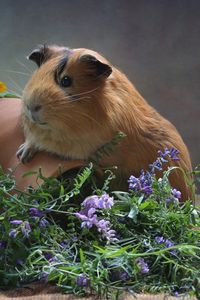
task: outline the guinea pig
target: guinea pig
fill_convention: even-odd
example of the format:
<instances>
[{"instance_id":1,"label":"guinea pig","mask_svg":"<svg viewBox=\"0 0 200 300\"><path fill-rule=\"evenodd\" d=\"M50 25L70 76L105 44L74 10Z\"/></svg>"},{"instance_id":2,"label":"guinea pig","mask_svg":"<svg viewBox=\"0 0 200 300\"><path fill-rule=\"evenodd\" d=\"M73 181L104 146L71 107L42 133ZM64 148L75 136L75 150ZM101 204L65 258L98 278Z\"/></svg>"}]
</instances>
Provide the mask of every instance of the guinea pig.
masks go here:
<instances>
[{"instance_id":1,"label":"guinea pig","mask_svg":"<svg viewBox=\"0 0 200 300\"><path fill-rule=\"evenodd\" d=\"M169 163L180 167L187 172L192 170L190 157L187 148L175 127L146 102L126 76L97 52L83 48L73 49L56 46L41 46L31 53L28 58L36 63L38 67L25 87L23 92L22 119L25 137L25 143L19 147L17 155L23 163L28 162L36 152L41 150L56 154L67 159L80 159L87 160L101 147L107 143L120 131L125 133L126 137L120 141L111 155L103 158L100 164L104 167L117 166L117 174L123 185L131 174L139 176L141 169L147 170L149 165L156 159L158 150L174 147L180 151L180 160ZM170 184L182 192L182 200L191 196L191 191L187 186L181 171L176 170L170 174Z\"/></svg>"}]
</instances>

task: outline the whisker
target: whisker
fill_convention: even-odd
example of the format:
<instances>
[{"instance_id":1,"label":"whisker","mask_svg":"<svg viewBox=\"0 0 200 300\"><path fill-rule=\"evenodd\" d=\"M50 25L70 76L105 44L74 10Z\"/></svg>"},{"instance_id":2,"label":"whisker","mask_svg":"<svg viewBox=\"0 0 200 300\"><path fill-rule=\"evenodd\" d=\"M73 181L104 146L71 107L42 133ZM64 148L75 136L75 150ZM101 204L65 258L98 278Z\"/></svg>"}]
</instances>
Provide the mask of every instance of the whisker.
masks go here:
<instances>
[{"instance_id":1,"label":"whisker","mask_svg":"<svg viewBox=\"0 0 200 300\"><path fill-rule=\"evenodd\" d=\"M59 105L64 105L68 104L81 100L87 99L91 99L91 96L80 97L76 99L70 99L70 98L71 96L66 96L66 97L60 98L58 100L54 100L53 105L54 107L55 103L59 103ZM69 102L66 101L66 98L67 97L71 100L69 100ZM49 105L51 102L50 100Z\"/></svg>"},{"instance_id":2,"label":"whisker","mask_svg":"<svg viewBox=\"0 0 200 300\"><path fill-rule=\"evenodd\" d=\"M91 93L97 90L98 89L100 88L98 86L97 88L84 92L72 95L73 96L75 97L81 95L79 96L86 94Z\"/></svg>"},{"instance_id":3,"label":"whisker","mask_svg":"<svg viewBox=\"0 0 200 300\"><path fill-rule=\"evenodd\" d=\"M72 125L74 122L73 123L74 119L74 115L78 115L77 116L79 115L84 117L92 121L98 125L100 127L104 127L101 125L103 124L99 122L90 115L86 113L82 112L79 111L81 110L73 110L73 116L69 114L68 116L67 114L67 118L68 122L70 120L72 120ZM82 130L82 127L79 128ZM65 119L65 114L64 117ZM69 125L68 123L67 125Z\"/></svg>"},{"instance_id":4,"label":"whisker","mask_svg":"<svg viewBox=\"0 0 200 300\"><path fill-rule=\"evenodd\" d=\"M76 99L71 99L69 103L71 103L79 101L85 99L91 99L91 96L88 96L84 97L80 97ZM72 95L72 97L73 97L73 96ZM69 96L69 98L70 98L70 97Z\"/></svg>"},{"instance_id":5,"label":"whisker","mask_svg":"<svg viewBox=\"0 0 200 300\"><path fill-rule=\"evenodd\" d=\"M17 63L26 69L29 73L30 75L33 71L30 69L24 64L20 61L18 60L16 60Z\"/></svg>"},{"instance_id":6,"label":"whisker","mask_svg":"<svg viewBox=\"0 0 200 300\"><path fill-rule=\"evenodd\" d=\"M84 116L89 119L91 120L98 125L98 126L103 127L101 122L100 124L96 119L93 118L89 115L82 112L78 112L78 114Z\"/></svg>"},{"instance_id":7,"label":"whisker","mask_svg":"<svg viewBox=\"0 0 200 300\"><path fill-rule=\"evenodd\" d=\"M12 79L12 77L8 76L8 78L13 84L16 88L16 89L20 91L20 94L23 90L23 89L17 82Z\"/></svg>"},{"instance_id":8,"label":"whisker","mask_svg":"<svg viewBox=\"0 0 200 300\"><path fill-rule=\"evenodd\" d=\"M30 74L28 73L21 72L13 70L3 70L3 71L11 73L20 74L21 75L30 76Z\"/></svg>"}]
</instances>

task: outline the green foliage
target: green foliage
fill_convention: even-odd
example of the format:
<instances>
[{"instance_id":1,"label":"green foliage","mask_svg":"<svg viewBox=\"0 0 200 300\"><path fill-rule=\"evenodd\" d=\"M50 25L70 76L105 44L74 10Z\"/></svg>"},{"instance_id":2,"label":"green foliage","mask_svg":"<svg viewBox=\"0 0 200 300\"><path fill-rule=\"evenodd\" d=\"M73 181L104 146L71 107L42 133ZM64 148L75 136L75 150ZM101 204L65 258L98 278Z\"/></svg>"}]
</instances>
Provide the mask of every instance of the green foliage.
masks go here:
<instances>
[{"instance_id":1,"label":"green foliage","mask_svg":"<svg viewBox=\"0 0 200 300\"><path fill-rule=\"evenodd\" d=\"M154 189L152 194L147 198L132 191L126 192L110 192L114 199L114 205L109 209L97 209L97 216L109 221L116 232L118 240L108 243L94 226L90 228L80 228L80 221L74 214L81 210L81 201L90 194L82 196L88 184L92 185L94 173L93 165L90 164L84 168L73 178L58 179L52 178L44 178L41 171L36 175L44 180L44 184L35 190L31 188L26 192L21 192L16 189L14 181L10 175L6 174L1 170L0 179L0 200L1 204L0 227L0 288L22 285L33 280L46 280L51 281L60 286L65 293L73 293L77 295L91 293L117 299L123 291L156 293L161 291L173 294L177 292L183 294L189 293L199 296L200 258L200 227L199 208L192 205L190 201L177 205L173 203L168 205L166 199L167 191L171 189L168 180L164 180L163 189L160 189L160 184L154 177ZM109 193L109 184L112 180L111 172L107 173L107 179L103 187L92 186L93 194L101 196L104 192ZM77 285L77 279L82 273L87 276L89 284L85 286ZM150 270L143 274L137 259L142 257ZM162 237L167 241L173 242L169 245L156 242L156 237ZM35 209L36 215L30 212ZM13 224L14 220L19 222Z\"/></svg>"}]
</instances>

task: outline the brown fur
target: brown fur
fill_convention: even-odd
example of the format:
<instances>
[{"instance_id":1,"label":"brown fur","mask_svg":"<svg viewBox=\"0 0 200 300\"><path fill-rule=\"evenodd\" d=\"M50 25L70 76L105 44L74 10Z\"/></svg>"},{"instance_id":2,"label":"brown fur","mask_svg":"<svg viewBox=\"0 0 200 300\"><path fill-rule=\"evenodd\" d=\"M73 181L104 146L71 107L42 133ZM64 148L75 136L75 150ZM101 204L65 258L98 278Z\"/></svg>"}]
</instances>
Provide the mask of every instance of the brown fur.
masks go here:
<instances>
[{"instance_id":1,"label":"brown fur","mask_svg":"<svg viewBox=\"0 0 200 300\"><path fill-rule=\"evenodd\" d=\"M48 57L35 72L25 88L23 96L24 105L22 114L27 147L33 150L45 150L72 159L87 159L100 147L111 140L118 131L124 132L127 136L117 147L113 154L102 161L103 166L117 165L121 177L127 179L130 174L139 175L141 169L147 169L149 164L155 161L158 149L162 150L166 147L174 147L180 150L181 160L173 164L191 172L191 163L188 151L181 137L173 125L163 117L144 100L124 74L112 65L104 58L96 52L85 49L75 49L70 52L67 64L61 75L69 75L73 80L72 87L62 88L55 82L54 71L65 52L65 48L53 47L45 48ZM90 54L105 64L111 66L112 72L109 76L105 74L95 77L93 65L80 59L86 54ZM192 194L187 188L181 172L176 171L170 176L171 184L182 192L184 200ZM26 104L42 105L40 120L48 124L42 125L32 122L27 116ZM72 98L68 94L77 95Z\"/></svg>"}]
</instances>

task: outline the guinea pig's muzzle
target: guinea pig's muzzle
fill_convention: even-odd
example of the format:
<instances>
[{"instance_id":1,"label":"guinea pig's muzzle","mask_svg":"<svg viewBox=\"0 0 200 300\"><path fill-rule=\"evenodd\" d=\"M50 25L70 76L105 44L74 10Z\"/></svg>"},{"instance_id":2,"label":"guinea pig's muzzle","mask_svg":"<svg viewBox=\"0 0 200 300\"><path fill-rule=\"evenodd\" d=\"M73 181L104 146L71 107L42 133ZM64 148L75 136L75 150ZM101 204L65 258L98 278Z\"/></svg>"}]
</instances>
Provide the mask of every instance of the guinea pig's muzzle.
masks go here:
<instances>
[{"instance_id":1,"label":"guinea pig's muzzle","mask_svg":"<svg viewBox=\"0 0 200 300\"><path fill-rule=\"evenodd\" d=\"M25 113L28 118L34 123L41 125L45 125L47 123L43 122L42 117L42 105L38 104L28 104L26 105L25 106Z\"/></svg>"}]
</instances>

